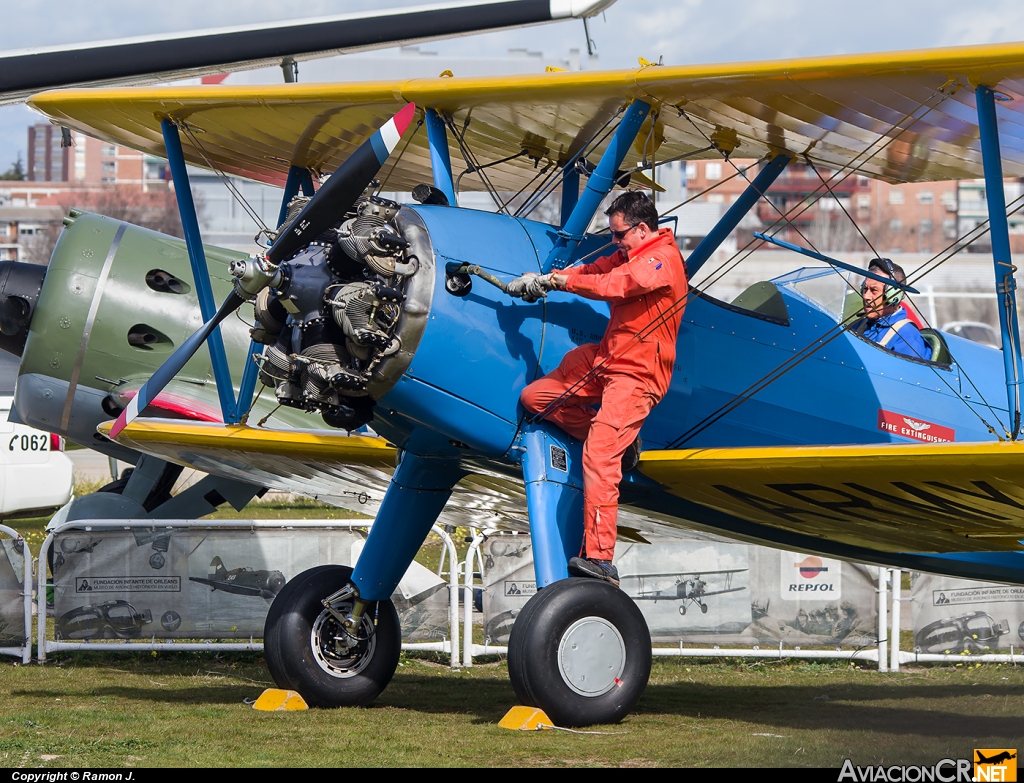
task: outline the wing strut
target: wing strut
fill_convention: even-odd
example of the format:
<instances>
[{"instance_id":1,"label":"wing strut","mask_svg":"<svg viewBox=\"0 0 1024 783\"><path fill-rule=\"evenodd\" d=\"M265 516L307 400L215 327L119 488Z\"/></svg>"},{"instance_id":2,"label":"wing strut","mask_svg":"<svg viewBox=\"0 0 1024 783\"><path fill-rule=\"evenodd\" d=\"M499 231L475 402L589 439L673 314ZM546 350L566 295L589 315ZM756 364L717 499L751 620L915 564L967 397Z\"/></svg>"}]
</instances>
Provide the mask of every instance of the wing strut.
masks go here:
<instances>
[{"instance_id":1,"label":"wing strut","mask_svg":"<svg viewBox=\"0 0 1024 783\"><path fill-rule=\"evenodd\" d=\"M457 196L454 185L447 131L444 121L437 111L428 107L425 111L425 122L427 129L430 152L434 186L444 194L450 205L457 206Z\"/></svg>"},{"instance_id":2,"label":"wing strut","mask_svg":"<svg viewBox=\"0 0 1024 783\"><path fill-rule=\"evenodd\" d=\"M564 224L558 233L559 237L544 264L543 270L546 274L554 269L563 269L569 262L599 206L615 184L615 176L649 112L651 107L645 102L636 99L627 109L598 164L588 179L586 187L566 220L563 216Z\"/></svg>"},{"instance_id":3,"label":"wing strut","mask_svg":"<svg viewBox=\"0 0 1024 783\"><path fill-rule=\"evenodd\" d=\"M780 154L774 157L757 175L740 196L731 206L705 238L701 241L686 260L687 274L692 278L701 267L714 253L726 238L730 234L792 161L792 156Z\"/></svg>"},{"instance_id":4,"label":"wing strut","mask_svg":"<svg viewBox=\"0 0 1024 783\"><path fill-rule=\"evenodd\" d=\"M976 89L977 106L993 257L999 315L1011 432L1011 440L1016 440L1021 426L1020 387L1022 375L1022 366L1019 331L1015 295L1016 286L1010 250L995 102L999 96L990 88L982 85Z\"/></svg>"},{"instance_id":5,"label":"wing strut","mask_svg":"<svg viewBox=\"0 0 1024 783\"><path fill-rule=\"evenodd\" d=\"M161 123L161 127L195 286L204 322L208 322L217 312L198 220L189 180L178 127L170 118L164 118ZM237 408L230 371L219 326L213 328L207 338L224 422L238 422ZM260 344L256 350L263 350ZM250 355L255 350L251 346Z\"/></svg>"},{"instance_id":6,"label":"wing strut","mask_svg":"<svg viewBox=\"0 0 1024 783\"><path fill-rule=\"evenodd\" d=\"M824 262L830 265L853 273L914 294L920 294L918 290L904 283L900 283L893 278L881 276L855 266L817 252L765 234L761 232L752 232L755 238Z\"/></svg>"}]
</instances>

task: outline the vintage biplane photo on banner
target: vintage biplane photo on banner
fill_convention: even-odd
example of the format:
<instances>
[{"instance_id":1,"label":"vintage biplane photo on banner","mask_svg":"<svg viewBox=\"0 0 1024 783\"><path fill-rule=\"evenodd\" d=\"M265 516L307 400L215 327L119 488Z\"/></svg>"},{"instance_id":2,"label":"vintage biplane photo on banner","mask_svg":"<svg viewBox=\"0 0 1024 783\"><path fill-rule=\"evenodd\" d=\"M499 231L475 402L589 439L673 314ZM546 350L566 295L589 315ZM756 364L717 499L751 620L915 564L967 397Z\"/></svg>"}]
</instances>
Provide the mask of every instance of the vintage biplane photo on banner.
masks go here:
<instances>
[{"instance_id":1,"label":"vintage biplane photo on banner","mask_svg":"<svg viewBox=\"0 0 1024 783\"><path fill-rule=\"evenodd\" d=\"M600 341L610 318L608 304L554 289L539 297L509 296L508 282L590 264L615 250L609 232L589 230L616 190L656 189L661 164L715 158L747 187L700 244L685 254L686 273L701 280L663 312L662 320L682 316L668 390L642 425L640 461L621 478L618 535L630 541L694 530L798 552L961 577L1024 585L1024 447L1020 446L1022 364L1007 216L1024 203L1004 200L1003 177L1024 175L1024 43L713 65L665 66L644 61L632 70L326 84L49 87L61 80L5 88L57 125L169 160L185 240L77 209L68 215L47 269L0 263L0 347L21 357L15 404L18 419L137 466L125 489L75 499L66 518L199 518L226 501L239 508L265 488L294 492L376 516L356 567L320 566L258 594L274 596L265 627L265 659L275 682L316 706L367 705L387 687L399 661L401 634L391 595L434 523L530 531L538 590L516 619L507 655L516 696L564 727L613 722L630 713L646 687L652 656L648 626L627 592L602 579L569 578L584 535L582 443L546 419L575 392L571 388L538 415L525 412L519 395L577 346ZM791 225L850 176L901 183L984 177L989 219L904 280L827 257ZM853 326L864 317L862 290L881 282L886 303L895 305L946 258L984 234L991 240L1002 348L985 346L925 325L916 356L891 350ZM251 255L203 244L189 186L187 165L285 188L279 219ZM788 247L793 270L722 302L703 291L758 246ZM687 567L671 590L630 589L636 596L706 611L704 598L740 588ZM716 249L758 203L772 207L773 220L729 261L719 264ZM487 24L523 24L597 13L602 3L500 3L536 17ZM816 184L812 197L786 200L771 185L791 165L804 167ZM173 498L166 491L184 465L209 476ZM467 191L490 192L496 212L459 207ZM124 82L125 73L99 73L77 82ZM621 351L637 351L650 334L640 330ZM276 63L276 51L236 59ZM207 583L222 590L226 561ZM411 193L403 204L380 194ZM173 63L152 72L186 72Z\"/></svg>"}]
</instances>

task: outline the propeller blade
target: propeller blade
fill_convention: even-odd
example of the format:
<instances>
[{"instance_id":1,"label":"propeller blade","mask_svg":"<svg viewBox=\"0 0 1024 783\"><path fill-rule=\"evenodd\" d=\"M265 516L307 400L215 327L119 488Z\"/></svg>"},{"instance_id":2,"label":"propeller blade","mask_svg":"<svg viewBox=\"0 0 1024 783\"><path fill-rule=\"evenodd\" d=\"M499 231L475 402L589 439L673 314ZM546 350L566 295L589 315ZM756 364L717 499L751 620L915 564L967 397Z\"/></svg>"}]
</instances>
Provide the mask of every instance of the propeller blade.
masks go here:
<instances>
[{"instance_id":1,"label":"propeller blade","mask_svg":"<svg viewBox=\"0 0 1024 783\"><path fill-rule=\"evenodd\" d=\"M246 301L233 291L224 301L215 315L180 345L178 349L164 362L141 388L115 422L110 431L110 437L114 438L146 408L150 401L154 399L192 357L212 332L214 328Z\"/></svg>"},{"instance_id":2,"label":"propeller blade","mask_svg":"<svg viewBox=\"0 0 1024 783\"><path fill-rule=\"evenodd\" d=\"M333 225L348 211L379 171L411 122L415 112L415 104L409 103L389 120L345 160L310 200L285 233L281 234L267 252L267 259L278 265Z\"/></svg>"},{"instance_id":3,"label":"propeller blade","mask_svg":"<svg viewBox=\"0 0 1024 783\"><path fill-rule=\"evenodd\" d=\"M409 103L352 153L310 200L296 218L287 232L278 237L267 253L267 259L275 265L289 257L339 220L352 206L384 164L410 123L415 113L415 104ZM110 431L110 437L114 438L141 413L193 356L219 323L246 300L233 290L213 317L179 346L142 387L116 420Z\"/></svg>"}]
</instances>

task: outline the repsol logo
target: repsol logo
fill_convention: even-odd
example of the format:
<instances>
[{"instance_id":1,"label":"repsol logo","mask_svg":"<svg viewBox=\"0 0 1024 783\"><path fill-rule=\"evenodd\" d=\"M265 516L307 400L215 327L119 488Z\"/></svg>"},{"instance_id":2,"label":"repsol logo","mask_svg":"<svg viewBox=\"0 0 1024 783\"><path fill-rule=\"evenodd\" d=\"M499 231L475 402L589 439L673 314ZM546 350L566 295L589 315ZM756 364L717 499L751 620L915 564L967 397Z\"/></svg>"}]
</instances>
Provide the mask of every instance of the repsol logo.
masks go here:
<instances>
[{"instance_id":1,"label":"repsol logo","mask_svg":"<svg viewBox=\"0 0 1024 783\"><path fill-rule=\"evenodd\" d=\"M814 593L835 593L834 584L823 583L819 584L813 583L808 584L789 584L789 592Z\"/></svg>"}]
</instances>

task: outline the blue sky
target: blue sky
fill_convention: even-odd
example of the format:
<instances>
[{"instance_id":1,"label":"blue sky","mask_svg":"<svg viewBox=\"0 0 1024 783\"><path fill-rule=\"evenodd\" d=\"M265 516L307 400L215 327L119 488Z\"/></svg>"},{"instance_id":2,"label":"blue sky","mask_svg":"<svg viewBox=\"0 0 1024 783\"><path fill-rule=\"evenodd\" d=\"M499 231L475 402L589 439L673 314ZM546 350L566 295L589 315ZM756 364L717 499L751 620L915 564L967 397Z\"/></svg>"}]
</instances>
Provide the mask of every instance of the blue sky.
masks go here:
<instances>
[{"instance_id":1,"label":"blue sky","mask_svg":"<svg viewBox=\"0 0 1024 783\"><path fill-rule=\"evenodd\" d=\"M662 55L666 64L752 60L1024 40L1024 4L1007 0L987 0L983 5L956 0L825 0L746 0L619 0L604 15L591 21L591 34L597 45L602 69L635 67L637 55L655 61ZM251 0L246 2L215 0L178 0L163 4L143 4L135 0L91 0L86 5L63 6L50 0L23 0L6 8L0 32L0 49L6 50L341 13L364 10L367 3L350 0ZM527 47L557 57L585 45L581 21L557 24L431 43L429 48L443 54L488 56L512 47ZM25 107L0 108L0 169L25 150L27 126L38 118ZM399 0L382 0L381 8L424 4Z\"/></svg>"}]
</instances>

